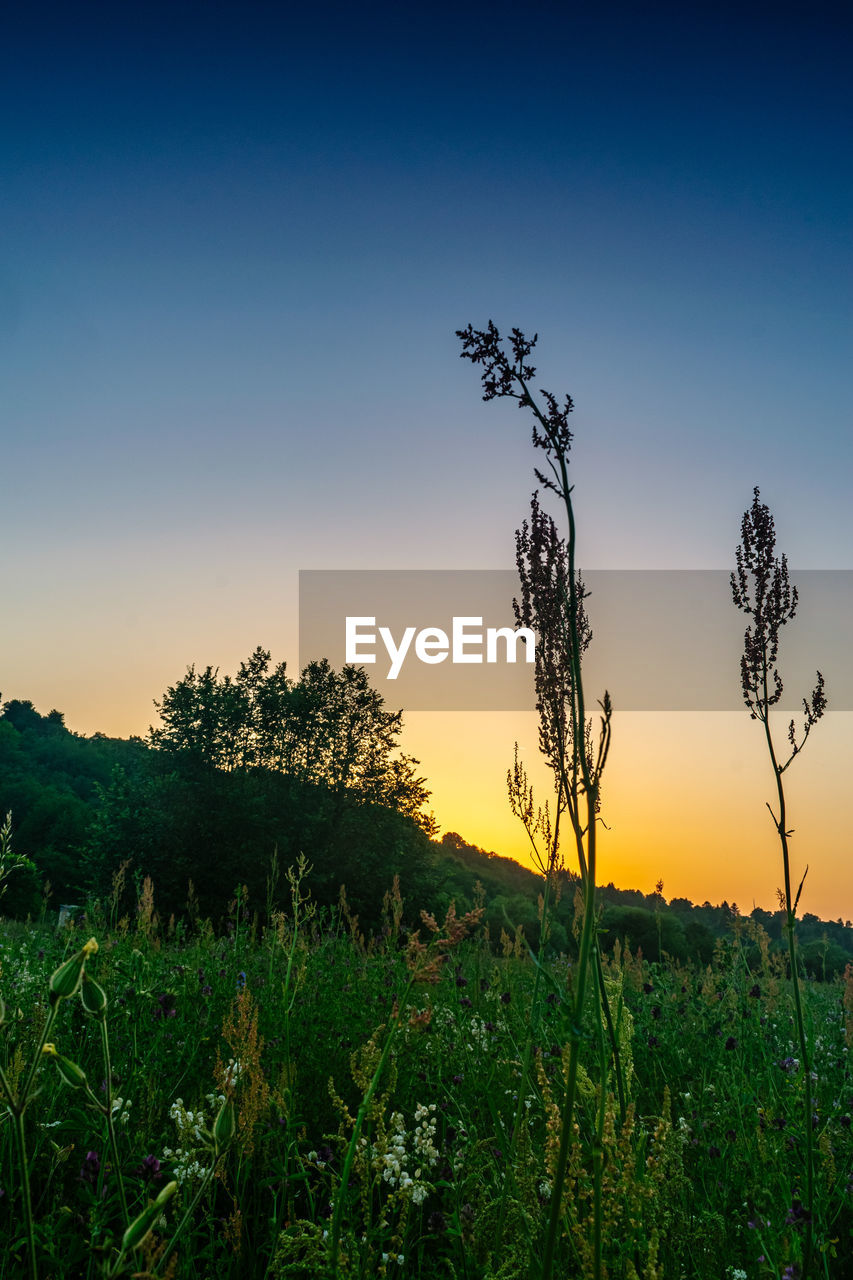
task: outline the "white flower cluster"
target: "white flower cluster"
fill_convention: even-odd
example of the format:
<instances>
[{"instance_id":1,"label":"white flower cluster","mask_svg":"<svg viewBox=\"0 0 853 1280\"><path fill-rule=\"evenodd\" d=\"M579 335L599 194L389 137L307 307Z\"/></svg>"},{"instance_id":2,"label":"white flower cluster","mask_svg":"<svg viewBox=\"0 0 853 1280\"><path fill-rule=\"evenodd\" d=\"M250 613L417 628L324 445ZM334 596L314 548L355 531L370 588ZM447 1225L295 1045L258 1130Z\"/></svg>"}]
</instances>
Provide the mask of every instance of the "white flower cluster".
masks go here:
<instances>
[{"instance_id":1,"label":"white flower cluster","mask_svg":"<svg viewBox=\"0 0 853 1280\"><path fill-rule=\"evenodd\" d=\"M130 1098L126 1101L119 1097L113 1100L111 1109L113 1117L122 1125L127 1125L130 1119L129 1110L131 1103Z\"/></svg>"},{"instance_id":2,"label":"white flower cluster","mask_svg":"<svg viewBox=\"0 0 853 1280\"><path fill-rule=\"evenodd\" d=\"M435 1165L440 1157L435 1143L436 1125L436 1104L427 1105L418 1104L415 1113L415 1126L411 1135L411 1152L407 1151L408 1134L403 1114L395 1111L390 1118L390 1134L387 1147L384 1151L371 1148L371 1161L374 1169L390 1187L408 1193L415 1204L422 1204L431 1189L429 1183L424 1180L424 1172ZM413 1172L409 1172L409 1165L414 1165Z\"/></svg>"},{"instance_id":3,"label":"white flower cluster","mask_svg":"<svg viewBox=\"0 0 853 1280\"><path fill-rule=\"evenodd\" d=\"M200 1155L206 1159L209 1140L206 1116L201 1108L190 1110L186 1108L182 1099L178 1097L169 1109L169 1116L175 1123L178 1133L179 1146L175 1149L168 1147L163 1148L163 1157L172 1163L174 1178L179 1184L201 1180L208 1171L208 1165L199 1160ZM206 1099L213 1109L224 1101L224 1095L209 1094Z\"/></svg>"},{"instance_id":4,"label":"white flower cluster","mask_svg":"<svg viewBox=\"0 0 853 1280\"><path fill-rule=\"evenodd\" d=\"M471 1051L491 1049L495 1036L505 1031L505 1023L500 1018L493 1024L491 1032L484 1020L475 1014L471 1018L467 1025L467 1046Z\"/></svg>"},{"instance_id":5,"label":"white flower cluster","mask_svg":"<svg viewBox=\"0 0 853 1280\"><path fill-rule=\"evenodd\" d=\"M243 1070L241 1062L231 1058L225 1069L225 1083L228 1088L233 1088L236 1084Z\"/></svg>"}]
</instances>

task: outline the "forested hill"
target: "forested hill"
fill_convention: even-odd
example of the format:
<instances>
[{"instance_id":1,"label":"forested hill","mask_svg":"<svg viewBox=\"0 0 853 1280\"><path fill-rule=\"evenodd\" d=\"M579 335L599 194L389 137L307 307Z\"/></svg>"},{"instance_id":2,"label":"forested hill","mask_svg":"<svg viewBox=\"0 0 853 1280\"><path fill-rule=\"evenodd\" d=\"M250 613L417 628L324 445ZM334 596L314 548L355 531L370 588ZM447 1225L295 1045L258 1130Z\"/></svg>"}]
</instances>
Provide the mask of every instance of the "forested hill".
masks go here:
<instances>
[{"instance_id":1,"label":"forested hill","mask_svg":"<svg viewBox=\"0 0 853 1280\"><path fill-rule=\"evenodd\" d=\"M313 867L308 884L317 903L335 905L343 883L350 908L366 932L381 927L382 897L399 874L408 924L417 924L421 908L441 914L454 899L460 912L474 906L481 888L493 940L522 931L524 941L537 945L540 877L511 859L482 850L454 832L436 839L424 807L429 795L412 759L395 752L401 716L386 711L358 668L336 673L325 663L312 664L297 682L285 681L283 669L270 672L266 654L256 650L252 697L209 669L189 672L159 703L162 727L141 738L84 737L67 729L60 711L42 715L27 701L8 701L0 707L0 819L11 810L13 852L33 862L9 875L0 907L5 914L31 915L110 894L119 868L126 865L124 909L130 911L142 876L151 875L161 916L185 914L192 881L191 909L220 921L238 886L247 886L249 908L262 914L288 897L285 869L303 852ZM619 938L652 959L662 951L680 959L709 960L717 939L729 936L739 913L734 904L701 904L607 886L600 888L602 945L607 949ZM840 973L853 957L853 929L847 921L824 922L807 912L798 924L804 960L818 976ZM574 877L564 880L551 935L555 949L573 950ZM751 912L777 944L782 939L783 913ZM278 735L263 737L259 707L266 705ZM265 681L278 677L277 706Z\"/></svg>"}]
</instances>

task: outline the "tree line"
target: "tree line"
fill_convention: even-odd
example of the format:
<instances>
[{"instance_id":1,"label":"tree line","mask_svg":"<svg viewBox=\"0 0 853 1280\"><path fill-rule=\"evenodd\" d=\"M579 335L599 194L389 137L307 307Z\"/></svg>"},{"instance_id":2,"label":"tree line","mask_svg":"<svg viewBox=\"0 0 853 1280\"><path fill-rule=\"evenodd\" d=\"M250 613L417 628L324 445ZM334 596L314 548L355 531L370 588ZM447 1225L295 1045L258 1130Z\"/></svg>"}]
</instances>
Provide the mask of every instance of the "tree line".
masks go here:
<instances>
[{"instance_id":1,"label":"tree line","mask_svg":"<svg viewBox=\"0 0 853 1280\"><path fill-rule=\"evenodd\" d=\"M482 894L492 939L515 938L521 946L538 947L540 876L509 858L485 851L453 831L439 839L427 805L430 793L414 758L398 751L403 713L387 709L362 668L333 669L325 660L309 664L295 681L259 647L231 678L212 667L191 668L156 701L160 723L143 738L86 737L69 730L60 711L41 715L29 701L11 700L0 706L0 819L11 809L14 848L32 862L9 876L0 912L21 916L109 895L121 866L126 867L123 911L131 912L142 876L152 876L160 914L185 914L192 881L192 909L221 921L238 885L246 887L251 910L282 904L285 884L274 884L275 872L305 854L313 866L309 886L318 903L334 906L344 883L350 908L366 931L380 927L383 895L399 874L409 923L416 927L422 907L439 915L454 899L460 911L470 909ZM735 904L702 905L608 885L600 887L599 938L606 950L618 939L653 960L661 954L706 963L740 914ZM806 914L800 923L804 961L816 977L841 972L853 955L853 927ZM551 945L573 952L576 877L566 871L551 925ZM752 915L781 946L782 915L756 909Z\"/></svg>"}]
</instances>

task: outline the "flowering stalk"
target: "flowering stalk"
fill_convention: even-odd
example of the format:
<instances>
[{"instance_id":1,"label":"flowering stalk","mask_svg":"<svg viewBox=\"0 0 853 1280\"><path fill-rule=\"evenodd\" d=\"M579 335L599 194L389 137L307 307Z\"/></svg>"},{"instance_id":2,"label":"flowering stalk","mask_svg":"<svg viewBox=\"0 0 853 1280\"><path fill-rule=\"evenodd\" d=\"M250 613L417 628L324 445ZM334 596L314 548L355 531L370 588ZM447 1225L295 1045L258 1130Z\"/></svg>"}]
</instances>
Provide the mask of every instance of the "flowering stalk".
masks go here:
<instances>
[{"instance_id":1,"label":"flowering stalk","mask_svg":"<svg viewBox=\"0 0 853 1280\"><path fill-rule=\"evenodd\" d=\"M790 749L787 759L781 762L770 728L770 710L780 699L784 688L776 666L780 629L795 617L798 600L797 588L790 585L786 556L775 558L775 525L768 507L760 502L760 493L756 486L751 509L744 514L741 527L742 541L736 550L736 571L730 576L734 604L753 620L746 628L741 666L741 682L744 701L752 717L762 724L776 784L778 811L767 805L779 837L783 860L785 916L794 1006L804 1083L804 1114L806 1157L806 1202L803 1280L809 1275L813 1245L814 1183L813 1112L811 1066L804 1022L796 942L796 912L808 867L794 897L791 880L786 802L782 776L803 747L812 728L826 710L823 675L819 672L810 702L803 698L804 722L802 737L798 740L794 720L790 722L787 735Z\"/></svg>"},{"instance_id":2,"label":"flowering stalk","mask_svg":"<svg viewBox=\"0 0 853 1280\"><path fill-rule=\"evenodd\" d=\"M385 1035L385 1041L378 1061L358 1109L343 1165L336 1198L329 1243L330 1275L335 1280L339 1273L339 1246L347 1191L362 1129L368 1116L371 1102L377 1090L403 1018L407 1010L409 997L414 986L419 983L432 983L439 980L440 971L449 950L460 942L467 932L479 923L484 910L480 906L457 919L454 905L452 902L442 926L427 912L421 913L425 924L434 935L428 946L421 942L417 932L410 936L407 959L409 979L401 997L395 1000Z\"/></svg>"},{"instance_id":3,"label":"flowering stalk","mask_svg":"<svg viewBox=\"0 0 853 1280\"><path fill-rule=\"evenodd\" d=\"M534 415L532 442L546 455L547 471L535 470L537 481L562 501L568 528L566 541L559 538L553 519L542 511L534 493L529 525L526 521L516 539L522 598L514 603L517 623L534 629L537 639L536 687L541 749L554 774L557 793L556 829L564 812L574 835L583 893L583 913L576 975L570 995L569 1067L561 1115L561 1132L540 1273L541 1280L551 1280L555 1261L569 1153L574 1134L574 1116L588 986L599 982L598 968L593 962L596 945L595 932L596 843L601 778L610 746L612 708L607 691L603 695L599 743L593 747L591 722L587 718L580 662L592 636L583 606L585 591L576 566L576 525L567 470L572 435L567 422L574 404L568 395L561 406L550 392L541 390L543 407L536 403L529 388L536 371L528 362L538 336L529 341L518 328L510 334L511 358L505 353L497 327L490 320L486 331L458 330L463 357L482 365L483 399L511 398ZM550 847L546 878L559 869L557 840ZM618 1045L612 1037L613 1058L619 1073ZM525 797L528 814L534 810L527 791ZM600 1232L595 1256L600 1260ZM601 1080L602 1092L606 1087L606 1073Z\"/></svg>"}]
</instances>

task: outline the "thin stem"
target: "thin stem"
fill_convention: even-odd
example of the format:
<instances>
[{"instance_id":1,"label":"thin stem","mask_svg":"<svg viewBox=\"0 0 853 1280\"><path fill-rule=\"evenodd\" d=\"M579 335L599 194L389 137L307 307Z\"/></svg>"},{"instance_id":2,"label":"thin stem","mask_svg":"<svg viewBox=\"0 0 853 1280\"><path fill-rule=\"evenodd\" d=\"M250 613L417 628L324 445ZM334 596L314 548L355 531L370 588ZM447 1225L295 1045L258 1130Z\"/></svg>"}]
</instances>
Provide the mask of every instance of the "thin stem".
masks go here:
<instances>
[{"instance_id":1,"label":"thin stem","mask_svg":"<svg viewBox=\"0 0 853 1280\"><path fill-rule=\"evenodd\" d=\"M339 1246L344 1205L350 1176L358 1142L370 1103L378 1086L381 1075L387 1061L395 1035L400 1023L400 1011L392 1020L380 1058L369 1085L360 1105L345 1159L337 1194L332 1227L331 1240L332 1276L337 1278L339 1261ZM405 1001L413 982L410 978L401 1007L405 1007Z\"/></svg>"},{"instance_id":2,"label":"thin stem","mask_svg":"<svg viewBox=\"0 0 853 1280\"><path fill-rule=\"evenodd\" d=\"M102 1016L99 1020L105 1069L106 1103L106 1115L108 1135L119 1192L124 1226L127 1227L130 1223L125 1190L122 1175L113 1115L112 1074L108 1032L106 1018Z\"/></svg>"},{"instance_id":3,"label":"thin stem","mask_svg":"<svg viewBox=\"0 0 853 1280\"><path fill-rule=\"evenodd\" d=\"M513 1167L512 1157L520 1132L524 1111L534 1035L533 1018L538 1006L538 996L542 966L544 958L547 915L550 904L550 886L553 867L546 876L543 900L539 953L535 969L534 984L528 1008L529 1012L528 1024L516 1110L505 1162L505 1173L498 1216L497 1241L496 1250L499 1254L502 1245L508 1194Z\"/></svg>"},{"instance_id":4,"label":"thin stem","mask_svg":"<svg viewBox=\"0 0 853 1280\"><path fill-rule=\"evenodd\" d=\"M11 1113L17 1158L20 1170L25 1224L28 1247L28 1268L30 1280L37 1280L38 1274L35 1233L24 1128L23 1106L9 1107Z\"/></svg>"},{"instance_id":5,"label":"thin stem","mask_svg":"<svg viewBox=\"0 0 853 1280\"><path fill-rule=\"evenodd\" d=\"M168 1260L177 1245L182 1234L204 1193L207 1189L215 1173L217 1166L224 1152L215 1157L210 1167L204 1176L197 1191L163 1253L152 1268L152 1274L157 1275ZM119 1264L124 1255L122 1254L119 1259ZM114 1275L118 1272L114 1271Z\"/></svg>"},{"instance_id":6,"label":"thin stem","mask_svg":"<svg viewBox=\"0 0 853 1280\"><path fill-rule=\"evenodd\" d=\"M786 925L795 1013L805 1090L806 1180L807 1184L803 1274L805 1280L809 1274L813 1244L814 1178L813 1109L811 1067L803 1015L795 930L795 911L792 901L785 793L782 778L783 769L779 767L769 724L769 712L767 708L767 668L765 663L763 675L765 700L765 708L762 718L767 743L776 781L779 815L776 823L782 849L786 910Z\"/></svg>"},{"instance_id":7,"label":"thin stem","mask_svg":"<svg viewBox=\"0 0 853 1280\"><path fill-rule=\"evenodd\" d=\"M618 1038L613 1022L606 990L604 975L599 946L594 947L594 956L599 993L612 1053L620 1111L620 1121L624 1125L626 1117L626 1098Z\"/></svg>"},{"instance_id":8,"label":"thin stem","mask_svg":"<svg viewBox=\"0 0 853 1280\"><path fill-rule=\"evenodd\" d=\"M584 884L584 914L578 961L578 976L572 1003L572 1019L569 1070L561 1122L560 1142L554 1179L540 1280L550 1280L553 1270L561 1212L561 1203L570 1146L574 1135L574 1112L587 981L594 924L594 882L596 826L594 813L595 795L588 793L588 855L589 873Z\"/></svg>"}]
</instances>

